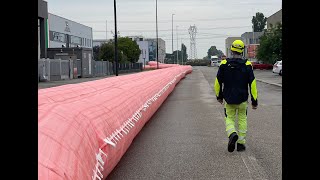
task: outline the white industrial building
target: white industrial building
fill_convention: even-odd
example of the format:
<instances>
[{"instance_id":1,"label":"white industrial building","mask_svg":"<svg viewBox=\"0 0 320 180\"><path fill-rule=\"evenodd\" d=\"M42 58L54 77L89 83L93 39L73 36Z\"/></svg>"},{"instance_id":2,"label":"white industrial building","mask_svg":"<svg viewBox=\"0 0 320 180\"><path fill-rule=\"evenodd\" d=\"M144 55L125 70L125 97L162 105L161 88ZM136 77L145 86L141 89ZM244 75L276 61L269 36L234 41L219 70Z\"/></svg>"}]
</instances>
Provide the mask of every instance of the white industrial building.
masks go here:
<instances>
[{"instance_id":1,"label":"white industrial building","mask_svg":"<svg viewBox=\"0 0 320 180\"><path fill-rule=\"evenodd\" d=\"M79 47L92 48L93 45L92 42L93 37L92 28L84 25L65 18L49 13L48 14L49 36L49 48L70 47Z\"/></svg>"},{"instance_id":2,"label":"white industrial building","mask_svg":"<svg viewBox=\"0 0 320 180\"><path fill-rule=\"evenodd\" d=\"M149 42L145 40L144 39L142 36L127 36L130 38L138 44L139 48L141 51L139 58L138 63L148 64L149 60L150 62L149 54L150 56L149 49Z\"/></svg>"},{"instance_id":3,"label":"white industrial building","mask_svg":"<svg viewBox=\"0 0 320 180\"><path fill-rule=\"evenodd\" d=\"M149 60L152 61L156 61L156 55L157 39L155 38L149 38L144 40L149 42ZM164 63L165 55L166 57L166 52L165 41L163 39L159 38L158 39L158 58L159 62Z\"/></svg>"}]
</instances>

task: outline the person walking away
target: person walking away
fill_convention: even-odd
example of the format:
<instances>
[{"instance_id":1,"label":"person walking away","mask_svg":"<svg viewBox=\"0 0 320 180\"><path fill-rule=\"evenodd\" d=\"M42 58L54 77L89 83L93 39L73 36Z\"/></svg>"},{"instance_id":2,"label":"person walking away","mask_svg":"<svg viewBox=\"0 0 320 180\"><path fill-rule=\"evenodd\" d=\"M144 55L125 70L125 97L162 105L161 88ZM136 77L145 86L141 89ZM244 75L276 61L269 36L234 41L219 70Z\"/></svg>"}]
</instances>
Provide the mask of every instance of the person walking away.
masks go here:
<instances>
[{"instance_id":1,"label":"person walking away","mask_svg":"<svg viewBox=\"0 0 320 180\"><path fill-rule=\"evenodd\" d=\"M231 46L231 57L221 61L221 63L217 73L215 81L214 88L218 102L222 104L224 99L225 101L224 107L226 128L227 135L229 139L228 146L228 151L233 152L235 148L235 145L237 145L237 151L244 151L246 148L245 143L246 145L247 119L247 111L249 91L251 95L251 101L252 109L257 109L258 105L258 91L256 85L256 81L251 63L251 62L243 58L244 44L241 40L235 40ZM235 126L236 115L238 111L238 133Z\"/></svg>"}]
</instances>

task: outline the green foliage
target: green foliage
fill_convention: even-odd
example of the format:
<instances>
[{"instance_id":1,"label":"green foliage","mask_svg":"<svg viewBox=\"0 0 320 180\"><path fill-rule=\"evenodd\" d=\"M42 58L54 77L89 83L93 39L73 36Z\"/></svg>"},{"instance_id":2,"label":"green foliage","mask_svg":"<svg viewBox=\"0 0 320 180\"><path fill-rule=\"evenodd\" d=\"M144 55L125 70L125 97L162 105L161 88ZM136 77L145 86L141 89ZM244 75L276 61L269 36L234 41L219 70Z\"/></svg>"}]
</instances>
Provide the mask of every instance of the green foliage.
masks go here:
<instances>
[{"instance_id":1,"label":"green foliage","mask_svg":"<svg viewBox=\"0 0 320 180\"><path fill-rule=\"evenodd\" d=\"M132 41L130 38L126 37L120 37L118 40L118 48L123 55L123 59L124 61L128 61L132 63L138 62L141 51L136 41Z\"/></svg>"},{"instance_id":2,"label":"green foliage","mask_svg":"<svg viewBox=\"0 0 320 180\"><path fill-rule=\"evenodd\" d=\"M133 63L138 62L141 51L139 48L138 44L134 41L127 37L121 37L119 38L118 39L118 59L120 63L126 63L130 62ZM114 57L115 51L114 42L109 42L101 45L99 54L98 59L109 60L107 61L114 62Z\"/></svg>"},{"instance_id":3,"label":"green foliage","mask_svg":"<svg viewBox=\"0 0 320 180\"><path fill-rule=\"evenodd\" d=\"M269 31L265 31L264 35L260 37L260 44L258 48L257 57L260 60L266 63L274 64L277 60L281 60L282 58L282 26L281 24L277 24L276 27L271 28L271 30Z\"/></svg>"},{"instance_id":4,"label":"green foliage","mask_svg":"<svg viewBox=\"0 0 320 180\"><path fill-rule=\"evenodd\" d=\"M94 46L93 49L93 54L94 60L100 60L99 56L100 48L99 46Z\"/></svg>"},{"instance_id":5,"label":"green foliage","mask_svg":"<svg viewBox=\"0 0 320 180\"><path fill-rule=\"evenodd\" d=\"M106 61L114 62L114 52L115 52L114 48L114 44L110 42L108 43L103 43L100 48L99 57L100 61L102 58L105 62Z\"/></svg>"},{"instance_id":6,"label":"green foliage","mask_svg":"<svg viewBox=\"0 0 320 180\"><path fill-rule=\"evenodd\" d=\"M207 60L203 60L197 59L198 60L190 61L186 62L186 65L197 66L207 66L208 65L208 61Z\"/></svg>"},{"instance_id":7,"label":"green foliage","mask_svg":"<svg viewBox=\"0 0 320 180\"><path fill-rule=\"evenodd\" d=\"M182 53L180 50L176 51L175 50L172 54L166 53L165 59L165 63L170 64L176 64L177 62L177 52L178 54L178 63L181 64L181 60L183 59L183 63L185 64L187 60L188 57L187 50L186 46L183 43L182 46Z\"/></svg>"},{"instance_id":8,"label":"green foliage","mask_svg":"<svg viewBox=\"0 0 320 180\"><path fill-rule=\"evenodd\" d=\"M262 32L264 30L267 20L266 16L265 18L263 14L263 13L258 12L257 11L256 16L253 16L252 21L254 32Z\"/></svg>"},{"instance_id":9,"label":"green foliage","mask_svg":"<svg viewBox=\"0 0 320 180\"><path fill-rule=\"evenodd\" d=\"M169 64L173 64L174 62L174 55L170 53L166 53L165 59L165 63Z\"/></svg>"},{"instance_id":10,"label":"green foliage","mask_svg":"<svg viewBox=\"0 0 320 180\"><path fill-rule=\"evenodd\" d=\"M207 52L208 56L207 54L208 59L211 59L211 56L216 56L220 57L224 54L223 53L222 51L217 49L216 46L211 46L208 50Z\"/></svg>"}]
</instances>

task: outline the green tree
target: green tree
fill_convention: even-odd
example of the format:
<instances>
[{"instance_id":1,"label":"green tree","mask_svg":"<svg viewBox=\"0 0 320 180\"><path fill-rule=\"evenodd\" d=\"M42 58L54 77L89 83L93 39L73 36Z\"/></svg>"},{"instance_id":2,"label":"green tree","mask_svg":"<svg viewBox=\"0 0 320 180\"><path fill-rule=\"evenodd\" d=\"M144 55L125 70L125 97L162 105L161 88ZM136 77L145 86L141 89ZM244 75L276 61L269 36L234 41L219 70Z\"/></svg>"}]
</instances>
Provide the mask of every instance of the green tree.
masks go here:
<instances>
[{"instance_id":1,"label":"green tree","mask_svg":"<svg viewBox=\"0 0 320 180\"><path fill-rule=\"evenodd\" d=\"M124 56L123 58L128 61L134 63L138 61L141 53L141 51L136 41L132 41L130 38L126 37L120 37L118 40L118 49L122 52Z\"/></svg>"},{"instance_id":2,"label":"green tree","mask_svg":"<svg viewBox=\"0 0 320 180\"><path fill-rule=\"evenodd\" d=\"M172 53L166 53L165 60L166 58L165 63L170 64L176 64L177 62L177 53L178 53L178 63L181 64L181 59L183 62L183 64L185 64L188 58L187 49L185 45L183 43L181 48L182 50L183 51L178 50L178 51L177 50Z\"/></svg>"},{"instance_id":3,"label":"green tree","mask_svg":"<svg viewBox=\"0 0 320 180\"><path fill-rule=\"evenodd\" d=\"M114 62L114 47L113 43L109 42L110 43L103 43L100 48L99 55L99 59L104 59L102 60L106 61Z\"/></svg>"},{"instance_id":4,"label":"green tree","mask_svg":"<svg viewBox=\"0 0 320 180\"><path fill-rule=\"evenodd\" d=\"M265 18L263 14L263 13L258 12L257 11L256 16L253 16L252 21L254 32L262 32L264 30L267 20L266 16Z\"/></svg>"},{"instance_id":5,"label":"green tree","mask_svg":"<svg viewBox=\"0 0 320 180\"><path fill-rule=\"evenodd\" d=\"M141 51L139 48L139 47L136 42L127 37L120 37L118 40L118 61L121 63L126 63L130 62L133 63L138 62ZM113 41L111 42L105 43L101 45L99 55L99 59L107 60L111 62L115 61L114 60L115 49L114 47L114 43Z\"/></svg>"},{"instance_id":6,"label":"green tree","mask_svg":"<svg viewBox=\"0 0 320 180\"><path fill-rule=\"evenodd\" d=\"M173 59L174 63L175 64L182 62L181 61L181 51L178 50L178 51L177 50L173 52L173 56L172 57L174 60ZM179 58L177 62L177 53L178 53L178 58Z\"/></svg>"},{"instance_id":7,"label":"green tree","mask_svg":"<svg viewBox=\"0 0 320 180\"><path fill-rule=\"evenodd\" d=\"M165 63L169 64L173 64L174 62L174 55L171 53L166 53L165 59Z\"/></svg>"},{"instance_id":8,"label":"green tree","mask_svg":"<svg viewBox=\"0 0 320 180\"><path fill-rule=\"evenodd\" d=\"M99 55L100 50L100 46L94 46L93 49L93 54L94 60L97 60L95 61L100 60Z\"/></svg>"},{"instance_id":9,"label":"green tree","mask_svg":"<svg viewBox=\"0 0 320 180\"><path fill-rule=\"evenodd\" d=\"M208 61L209 59L206 55L205 58L204 56L202 60Z\"/></svg>"},{"instance_id":10,"label":"green tree","mask_svg":"<svg viewBox=\"0 0 320 180\"><path fill-rule=\"evenodd\" d=\"M208 50L207 52L208 56L207 54L208 59L211 59L211 56L216 56L220 57L224 54L223 53L222 51L217 49L216 46L211 46Z\"/></svg>"},{"instance_id":11,"label":"green tree","mask_svg":"<svg viewBox=\"0 0 320 180\"><path fill-rule=\"evenodd\" d=\"M272 64L276 62L274 61L281 60L282 58L282 25L280 24L278 24L274 27L270 29L272 30L268 31L265 31L264 36L263 34L260 38L260 44L258 47L257 58L261 61L262 61L266 63L270 63Z\"/></svg>"},{"instance_id":12,"label":"green tree","mask_svg":"<svg viewBox=\"0 0 320 180\"><path fill-rule=\"evenodd\" d=\"M183 61L184 65L187 60L188 58L187 50L186 46L182 43L182 51L181 56L180 55L179 53L179 57L180 57L183 56L182 59L183 57Z\"/></svg>"}]
</instances>

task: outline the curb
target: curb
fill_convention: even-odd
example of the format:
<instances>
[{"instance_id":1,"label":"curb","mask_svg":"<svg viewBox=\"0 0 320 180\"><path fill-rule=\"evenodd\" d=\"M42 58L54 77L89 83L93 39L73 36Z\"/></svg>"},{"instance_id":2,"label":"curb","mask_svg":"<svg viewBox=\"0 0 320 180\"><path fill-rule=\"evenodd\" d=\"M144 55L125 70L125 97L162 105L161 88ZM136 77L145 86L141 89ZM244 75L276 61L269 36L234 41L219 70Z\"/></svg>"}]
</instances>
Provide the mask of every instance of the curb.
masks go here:
<instances>
[{"instance_id":1,"label":"curb","mask_svg":"<svg viewBox=\"0 0 320 180\"><path fill-rule=\"evenodd\" d=\"M258 79L255 79L258 81L269 84L274 85L279 87L283 87L282 86L281 84L273 83L266 81Z\"/></svg>"}]
</instances>

